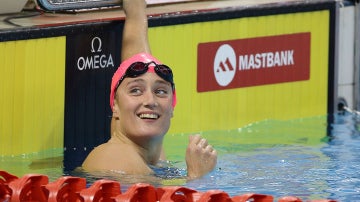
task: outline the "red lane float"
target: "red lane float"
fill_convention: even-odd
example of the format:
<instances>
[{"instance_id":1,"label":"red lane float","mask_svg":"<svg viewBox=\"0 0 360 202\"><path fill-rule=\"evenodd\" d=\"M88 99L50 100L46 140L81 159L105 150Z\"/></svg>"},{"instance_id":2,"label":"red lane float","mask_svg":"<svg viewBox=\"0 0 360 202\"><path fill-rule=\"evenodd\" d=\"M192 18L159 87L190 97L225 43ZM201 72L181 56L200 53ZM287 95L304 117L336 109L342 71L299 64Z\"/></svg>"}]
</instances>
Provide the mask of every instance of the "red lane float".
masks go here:
<instances>
[{"instance_id":1,"label":"red lane float","mask_svg":"<svg viewBox=\"0 0 360 202\"><path fill-rule=\"evenodd\" d=\"M20 178L0 169L0 201L20 202L27 201L50 202L140 202L245 202L249 201L256 202L274 202L274 196L255 193L249 193L232 197L226 192L219 190L209 190L205 192L199 192L193 189L180 186L168 186L157 188L149 184L143 183L138 183L130 186L126 192L121 193L121 186L119 182L105 179L95 181L91 186L87 188L85 178L66 176L60 178L53 182L49 182L48 176L39 174L27 174ZM278 199L278 202L303 202L300 198L293 196L285 196ZM311 200L307 202L334 202L337 200L322 199L317 200Z\"/></svg>"},{"instance_id":2,"label":"red lane float","mask_svg":"<svg viewBox=\"0 0 360 202\"><path fill-rule=\"evenodd\" d=\"M74 202L83 201L83 197L81 195L80 197L80 192L85 189L86 189L86 180L83 178L73 177L69 176L60 177L60 178L54 182L48 184L44 186L44 191L48 197L47 200L49 202L66 201L70 201Z\"/></svg>"}]
</instances>

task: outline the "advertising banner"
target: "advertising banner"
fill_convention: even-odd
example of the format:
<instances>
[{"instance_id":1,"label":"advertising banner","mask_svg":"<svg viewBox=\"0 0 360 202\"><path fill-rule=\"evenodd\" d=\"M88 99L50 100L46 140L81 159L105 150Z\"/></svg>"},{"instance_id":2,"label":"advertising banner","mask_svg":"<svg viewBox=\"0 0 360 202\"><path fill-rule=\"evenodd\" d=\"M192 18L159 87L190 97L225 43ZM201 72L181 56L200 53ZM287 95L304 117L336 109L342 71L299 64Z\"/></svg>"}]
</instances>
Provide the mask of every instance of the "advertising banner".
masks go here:
<instances>
[{"instance_id":1,"label":"advertising banner","mask_svg":"<svg viewBox=\"0 0 360 202\"><path fill-rule=\"evenodd\" d=\"M280 35L227 41L204 43L200 43L198 47L197 84L197 88L198 92L204 92L225 89L237 88L296 81L308 80L310 76L310 59L311 37L310 33L300 33L296 34Z\"/></svg>"},{"instance_id":2,"label":"advertising banner","mask_svg":"<svg viewBox=\"0 0 360 202\"><path fill-rule=\"evenodd\" d=\"M65 116L64 131L65 158L64 161L66 169L73 169L73 166L80 165L87 154L96 146L106 141L110 136L110 130L111 110L109 104L109 99L111 79L113 74L116 70L120 63L121 33L116 29L96 32L94 33L83 33L75 35L71 35L67 37L66 45L67 49L66 54Z\"/></svg>"}]
</instances>

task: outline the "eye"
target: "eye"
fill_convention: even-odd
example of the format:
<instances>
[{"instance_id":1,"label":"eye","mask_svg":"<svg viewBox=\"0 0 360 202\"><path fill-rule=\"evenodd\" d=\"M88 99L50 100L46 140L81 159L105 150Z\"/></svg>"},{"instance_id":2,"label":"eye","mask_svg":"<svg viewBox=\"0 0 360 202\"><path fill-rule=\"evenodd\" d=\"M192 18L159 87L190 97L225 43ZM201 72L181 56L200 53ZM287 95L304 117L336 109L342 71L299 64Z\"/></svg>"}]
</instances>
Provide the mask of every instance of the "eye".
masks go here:
<instances>
[{"instance_id":1,"label":"eye","mask_svg":"<svg viewBox=\"0 0 360 202\"><path fill-rule=\"evenodd\" d=\"M136 87L129 89L129 93L133 95L141 95L142 94L142 90L140 88Z\"/></svg>"},{"instance_id":2,"label":"eye","mask_svg":"<svg viewBox=\"0 0 360 202\"><path fill-rule=\"evenodd\" d=\"M155 90L155 94L161 96L165 96L169 94L169 91L165 88L160 88Z\"/></svg>"}]
</instances>

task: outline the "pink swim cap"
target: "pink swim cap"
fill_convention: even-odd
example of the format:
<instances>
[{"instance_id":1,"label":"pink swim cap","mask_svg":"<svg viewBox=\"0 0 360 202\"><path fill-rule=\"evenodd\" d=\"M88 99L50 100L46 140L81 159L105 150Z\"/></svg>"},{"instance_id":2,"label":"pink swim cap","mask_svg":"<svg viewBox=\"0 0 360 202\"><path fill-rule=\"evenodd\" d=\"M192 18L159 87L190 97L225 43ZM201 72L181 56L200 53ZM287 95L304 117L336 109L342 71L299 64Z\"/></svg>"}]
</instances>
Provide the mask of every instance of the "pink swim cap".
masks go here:
<instances>
[{"instance_id":1,"label":"pink swim cap","mask_svg":"<svg viewBox=\"0 0 360 202\"><path fill-rule=\"evenodd\" d=\"M160 61L151 55L147 53L139 53L129 58L122 62L114 74L112 78L111 86L110 99L110 105L111 109L114 103L115 93L115 92L117 85L122 76L123 76L130 65L135 62L142 62L147 63L153 61L157 64L162 64ZM176 103L176 96L175 87L173 90L173 99L172 106L175 107Z\"/></svg>"}]
</instances>

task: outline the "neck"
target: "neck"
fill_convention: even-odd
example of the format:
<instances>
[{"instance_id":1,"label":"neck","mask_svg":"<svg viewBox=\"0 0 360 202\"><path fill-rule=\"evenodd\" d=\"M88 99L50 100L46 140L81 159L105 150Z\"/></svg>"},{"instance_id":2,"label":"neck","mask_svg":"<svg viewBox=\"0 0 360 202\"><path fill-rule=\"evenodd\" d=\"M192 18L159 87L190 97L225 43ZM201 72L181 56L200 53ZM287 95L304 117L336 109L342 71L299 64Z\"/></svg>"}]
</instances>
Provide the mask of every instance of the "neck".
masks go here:
<instances>
[{"instance_id":1,"label":"neck","mask_svg":"<svg viewBox=\"0 0 360 202\"><path fill-rule=\"evenodd\" d=\"M157 163L160 158L161 153L162 149L162 138L156 137L158 138L130 138L126 135L121 132L116 126L116 121L118 120L112 119L111 124L111 139L107 142L126 146L131 147L147 164L154 165Z\"/></svg>"}]
</instances>

